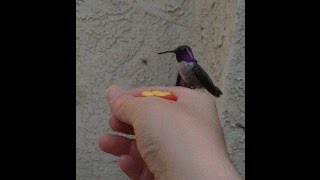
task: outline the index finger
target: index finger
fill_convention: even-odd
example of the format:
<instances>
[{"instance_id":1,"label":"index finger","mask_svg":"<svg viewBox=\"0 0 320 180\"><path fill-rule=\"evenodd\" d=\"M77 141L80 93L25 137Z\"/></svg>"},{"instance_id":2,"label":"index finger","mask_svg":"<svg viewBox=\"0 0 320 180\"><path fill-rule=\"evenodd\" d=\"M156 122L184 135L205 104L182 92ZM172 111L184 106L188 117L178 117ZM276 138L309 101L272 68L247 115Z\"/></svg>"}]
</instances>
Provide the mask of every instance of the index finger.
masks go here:
<instances>
[{"instance_id":1,"label":"index finger","mask_svg":"<svg viewBox=\"0 0 320 180\"><path fill-rule=\"evenodd\" d=\"M165 102L164 99L153 97L142 97L141 93L144 91L156 90L159 91L166 91L170 92L176 96L180 96L176 88L160 87L149 87L137 88L125 91L117 86L112 86L107 89L107 100L112 113L116 119L132 126L136 118L135 117L143 114L145 109L151 106L154 107L154 104L157 104Z\"/></svg>"}]
</instances>

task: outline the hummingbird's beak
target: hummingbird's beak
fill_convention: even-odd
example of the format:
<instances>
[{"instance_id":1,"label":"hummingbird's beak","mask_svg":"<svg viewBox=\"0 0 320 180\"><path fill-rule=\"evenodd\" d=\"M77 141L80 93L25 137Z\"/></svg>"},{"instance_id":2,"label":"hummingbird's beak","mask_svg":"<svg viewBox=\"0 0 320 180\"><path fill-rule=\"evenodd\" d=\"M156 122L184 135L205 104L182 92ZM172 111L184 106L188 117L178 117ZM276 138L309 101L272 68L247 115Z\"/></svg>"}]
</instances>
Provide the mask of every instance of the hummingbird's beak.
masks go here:
<instances>
[{"instance_id":1,"label":"hummingbird's beak","mask_svg":"<svg viewBox=\"0 0 320 180\"><path fill-rule=\"evenodd\" d=\"M158 54L171 53L175 53L175 50L171 50L169 51L159 52Z\"/></svg>"}]
</instances>

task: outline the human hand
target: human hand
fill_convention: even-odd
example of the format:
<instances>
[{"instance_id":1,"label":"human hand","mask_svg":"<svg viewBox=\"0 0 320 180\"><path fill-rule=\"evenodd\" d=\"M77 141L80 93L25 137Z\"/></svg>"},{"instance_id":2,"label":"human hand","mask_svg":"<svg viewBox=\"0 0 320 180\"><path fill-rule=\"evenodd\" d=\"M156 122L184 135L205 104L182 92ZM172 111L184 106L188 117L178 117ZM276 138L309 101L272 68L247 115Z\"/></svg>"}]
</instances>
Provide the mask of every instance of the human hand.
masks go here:
<instances>
[{"instance_id":1,"label":"human hand","mask_svg":"<svg viewBox=\"0 0 320 180\"><path fill-rule=\"evenodd\" d=\"M181 87L151 87L134 89L125 91L116 86L110 86L107 91L107 101L111 110L112 114L109 120L110 127L115 131L127 134L134 134L136 139L131 139L116 135L109 134L100 136L99 143L102 150L113 155L120 156L119 161L119 166L127 175L133 179L240 179L240 177L231 163L229 159L224 140L223 133L219 120L214 98L213 96L194 90ZM176 102L163 99L156 97L138 97L141 92L147 90L169 91L176 95L178 99Z\"/></svg>"}]
</instances>

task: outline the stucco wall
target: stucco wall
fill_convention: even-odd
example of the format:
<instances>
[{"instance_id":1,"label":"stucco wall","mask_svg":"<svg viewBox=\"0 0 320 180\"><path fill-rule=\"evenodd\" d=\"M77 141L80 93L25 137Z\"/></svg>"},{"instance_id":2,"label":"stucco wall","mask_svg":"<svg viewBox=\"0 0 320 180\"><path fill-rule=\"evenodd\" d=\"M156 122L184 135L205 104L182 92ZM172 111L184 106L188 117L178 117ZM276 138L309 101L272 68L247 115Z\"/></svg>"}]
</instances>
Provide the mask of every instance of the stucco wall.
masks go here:
<instances>
[{"instance_id":1,"label":"stucco wall","mask_svg":"<svg viewBox=\"0 0 320 180\"><path fill-rule=\"evenodd\" d=\"M117 84L127 87L149 86L153 85L164 86L174 85L176 76L175 57L168 55L162 56L155 54L160 51L172 49L182 44L186 44L191 46L198 61L211 76L219 87L223 90L224 94L218 101L218 106L230 155L240 173L244 176L244 129L237 125L244 126L244 47L244 0L199 0L195 1L187 0L166 1L144 0L127 1L119 0L76 0L76 54L77 58L76 71L77 90L76 99L77 121L76 136L77 180L102 179L127 179L118 167L116 158L101 152L97 143L98 136L109 129L106 118L110 115L105 100L105 88L112 84Z\"/></svg>"}]
</instances>

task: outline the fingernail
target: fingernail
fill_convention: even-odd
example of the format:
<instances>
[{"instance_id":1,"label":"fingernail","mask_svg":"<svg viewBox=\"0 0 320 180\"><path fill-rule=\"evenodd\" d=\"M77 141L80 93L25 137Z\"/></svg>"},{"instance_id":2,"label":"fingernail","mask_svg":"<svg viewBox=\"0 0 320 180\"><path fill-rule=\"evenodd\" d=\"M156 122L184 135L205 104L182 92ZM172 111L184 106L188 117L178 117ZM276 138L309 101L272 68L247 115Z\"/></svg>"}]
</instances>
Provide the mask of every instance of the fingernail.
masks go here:
<instances>
[{"instance_id":1,"label":"fingernail","mask_svg":"<svg viewBox=\"0 0 320 180\"><path fill-rule=\"evenodd\" d=\"M114 100L116 98L123 93L123 91L120 87L113 85L114 86L110 86L107 90L107 100L110 102Z\"/></svg>"}]
</instances>

